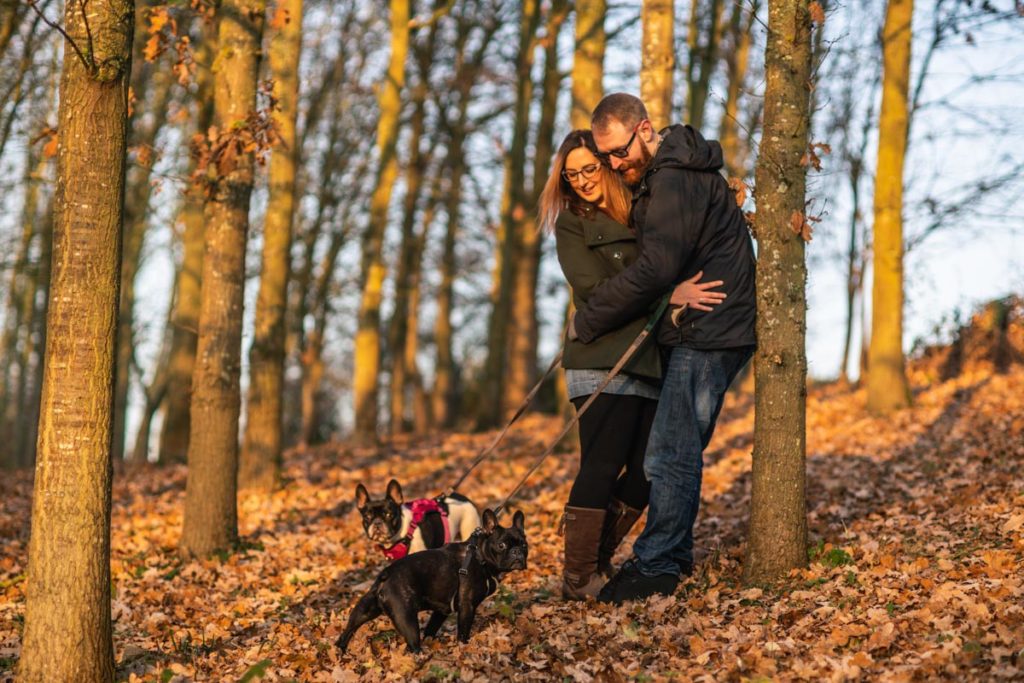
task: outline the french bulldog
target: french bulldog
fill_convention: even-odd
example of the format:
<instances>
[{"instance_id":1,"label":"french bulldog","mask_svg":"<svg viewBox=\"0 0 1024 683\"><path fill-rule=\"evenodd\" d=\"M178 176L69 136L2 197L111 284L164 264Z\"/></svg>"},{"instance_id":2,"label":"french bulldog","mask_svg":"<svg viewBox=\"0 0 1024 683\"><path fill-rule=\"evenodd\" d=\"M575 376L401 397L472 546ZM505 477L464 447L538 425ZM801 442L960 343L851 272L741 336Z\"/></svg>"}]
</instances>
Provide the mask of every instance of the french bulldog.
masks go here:
<instances>
[{"instance_id":1,"label":"french bulldog","mask_svg":"<svg viewBox=\"0 0 1024 683\"><path fill-rule=\"evenodd\" d=\"M421 499L405 502L399 482L392 478L388 484L385 496L381 499L372 499L364 485L360 483L356 488L356 506L362 518L363 527L367 537L377 544L387 558L393 560L431 548L438 548L451 541L466 541L481 522L477 509L469 499L457 493L438 501L431 499Z\"/></svg>"},{"instance_id":2,"label":"french bulldog","mask_svg":"<svg viewBox=\"0 0 1024 683\"><path fill-rule=\"evenodd\" d=\"M457 638L463 643L468 642L477 607L488 596L495 592L502 575L510 571L525 569L527 565L528 546L524 529L525 518L521 510L515 513L511 527L506 528L499 525L495 513L488 508L483 514L483 525L470 540L409 555L384 568L368 591L352 609L345 629L335 643L344 652L356 631L364 624L384 614L388 616L411 652L419 652L421 643L418 614L429 609L432 613L422 635L427 638L435 636L451 612L457 612Z\"/></svg>"}]
</instances>

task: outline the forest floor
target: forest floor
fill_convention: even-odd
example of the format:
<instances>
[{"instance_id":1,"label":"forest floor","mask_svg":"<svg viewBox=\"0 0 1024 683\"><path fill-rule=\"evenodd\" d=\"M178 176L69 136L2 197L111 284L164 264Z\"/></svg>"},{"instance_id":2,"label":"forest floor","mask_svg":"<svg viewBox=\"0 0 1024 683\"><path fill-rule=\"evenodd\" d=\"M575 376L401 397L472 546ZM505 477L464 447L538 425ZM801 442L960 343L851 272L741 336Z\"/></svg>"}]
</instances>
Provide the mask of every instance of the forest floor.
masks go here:
<instances>
[{"instance_id":1,"label":"forest floor","mask_svg":"<svg viewBox=\"0 0 1024 683\"><path fill-rule=\"evenodd\" d=\"M400 478L407 495L435 495L492 438L492 434L448 434L393 442L383 449L358 449L335 443L287 456L285 488L271 496L242 496L239 505L243 550L210 561L181 563L175 548L181 529L185 478L184 467L141 469L120 474L115 480L113 519L114 642L119 681L280 680L787 680L991 680L1024 678L1024 369L1018 366L1005 374L978 372L940 383L915 374L915 407L886 420L869 417L864 393L833 385L813 387L808 398L808 485L811 562L780 585L749 587L740 582L749 505L753 414L751 395L731 395L708 453L697 541L705 559L675 595L621 607L560 601L561 542L555 530L577 463L574 453L552 456L520 496L530 543L529 569L508 575L498 594L484 601L469 646L456 647L453 618L419 656L409 655L385 618L358 632L348 655L340 656L333 644L355 599L382 565L382 557L364 538L352 498L356 482L366 482L378 496L391 475ZM30 510L30 475L23 473L0 481L0 680L7 680L17 662L24 610L24 578ZM499 502L559 427L557 418L530 416L510 435L497 460L481 466L462 489L482 506Z\"/></svg>"}]
</instances>

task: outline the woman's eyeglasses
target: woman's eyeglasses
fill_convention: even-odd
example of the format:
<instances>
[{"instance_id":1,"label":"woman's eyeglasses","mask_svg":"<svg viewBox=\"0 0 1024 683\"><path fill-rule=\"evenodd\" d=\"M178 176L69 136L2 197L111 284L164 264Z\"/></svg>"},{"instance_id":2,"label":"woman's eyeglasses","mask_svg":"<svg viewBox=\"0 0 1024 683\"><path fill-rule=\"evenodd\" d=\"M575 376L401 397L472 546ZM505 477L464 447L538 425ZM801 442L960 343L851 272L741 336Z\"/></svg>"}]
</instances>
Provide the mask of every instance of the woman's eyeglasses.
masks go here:
<instances>
[{"instance_id":1,"label":"woman's eyeglasses","mask_svg":"<svg viewBox=\"0 0 1024 683\"><path fill-rule=\"evenodd\" d=\"M583 179L588 180L592 179L597 175L601 168L601 164L590 164L578 170L572 170L566 169L562 171L561 175L567 182L572 183L576 181L581 175Z\"/></svg>"}]
</instances>

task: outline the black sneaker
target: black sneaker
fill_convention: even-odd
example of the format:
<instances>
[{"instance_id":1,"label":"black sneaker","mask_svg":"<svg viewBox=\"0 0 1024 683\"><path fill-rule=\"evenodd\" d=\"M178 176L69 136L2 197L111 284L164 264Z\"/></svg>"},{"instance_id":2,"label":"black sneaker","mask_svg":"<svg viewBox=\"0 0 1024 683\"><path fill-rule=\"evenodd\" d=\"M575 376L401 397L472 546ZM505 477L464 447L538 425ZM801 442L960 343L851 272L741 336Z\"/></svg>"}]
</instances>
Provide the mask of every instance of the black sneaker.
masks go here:
<instances>
[{"instance_id":1,"label":"black sneaker","mask_svg":"<svg viewBox=\"0 0 1024 683\"><path fill-rule=\"evenodd\" d=\"M660 574L653 576L649 576L642 574L634 562L629 561L613 576L597 595L598 602L620 605L626 601L640 600L655 595L672 595L679 583L679 577L674 574Z\"/></svg>"}]
</instances>

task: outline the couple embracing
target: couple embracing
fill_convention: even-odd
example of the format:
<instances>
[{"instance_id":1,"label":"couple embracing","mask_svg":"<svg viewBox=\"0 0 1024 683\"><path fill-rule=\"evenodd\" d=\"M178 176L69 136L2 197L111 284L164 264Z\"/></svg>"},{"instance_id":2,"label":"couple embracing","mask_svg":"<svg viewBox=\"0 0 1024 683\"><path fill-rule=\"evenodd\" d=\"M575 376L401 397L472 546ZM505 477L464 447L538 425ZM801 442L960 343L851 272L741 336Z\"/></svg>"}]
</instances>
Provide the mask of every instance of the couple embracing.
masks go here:
<instances>
[{"instance_id":1,"label":"couple embracing","mask_svg":"<svg viewBox=\"0 0 1024 683\"><path fill-rule=\"evenodd\" d=\"M658 132L651 124L642 101L631 95L619 93L606 96L593 111L592 130L571 131L559 148L540 201L541 225L555 233L558 257L577 310L570 323L563 360L570 398L578 410L643 328L663 297L670 294L674 315L666 314L657 326L657 344L645 344L580 419L581 465L565 508L563 597L616 603L674 592L681 577L693 573L693 530L700 500L703 450L710 441L728 386L753 353L755 342L755 258L745 219L721 173L722 147L688 126L672 125ZM646 525L633 545L633 556L615 573L610 562L617 546L642 514L648 508Z\"/></svg>"}]
</instances>

